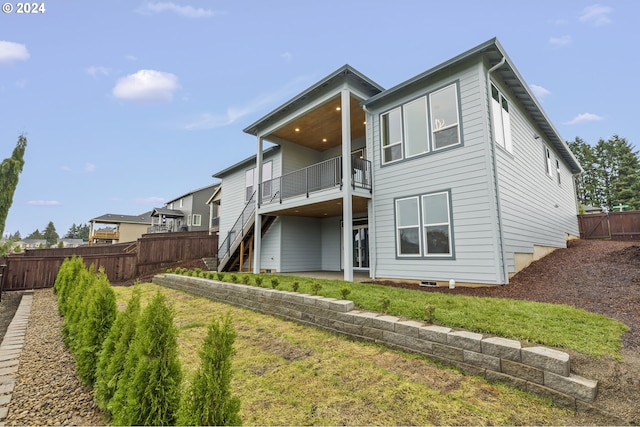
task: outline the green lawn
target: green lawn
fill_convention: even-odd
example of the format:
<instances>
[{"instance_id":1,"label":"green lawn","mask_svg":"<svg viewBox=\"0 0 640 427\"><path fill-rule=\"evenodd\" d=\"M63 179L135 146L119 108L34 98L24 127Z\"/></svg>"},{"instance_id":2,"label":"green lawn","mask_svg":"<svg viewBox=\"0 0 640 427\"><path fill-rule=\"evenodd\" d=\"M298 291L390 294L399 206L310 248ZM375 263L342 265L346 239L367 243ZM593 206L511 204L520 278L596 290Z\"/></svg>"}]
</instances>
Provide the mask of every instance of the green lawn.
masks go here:
<instances>
[{"instance_id":1,"label":"green lawn","mask_svg":"<svg viewBox=\"0 0 640 427\"><path fill-rule=\"evenodd\" d=\"M500 384L491 384L480 378L463 374L454 369L446 368L423 357L389 349L378 344L356 341L318 329L151 284L140 284L143 306L160 290L173 305L174 323L178 329L178 350L186 384L200 362L198 353L212 317L221 317L229 313L237 335L232 363L233 376L232 381L233 393L241 399L241 415L244 425L585 425L589 420L574 416L573 412L554 407L549 401ZM132 287L114 287L121 310L131 297ZM353 298L359 298L366 294L375 301L377 295L360 291L357 285L351 285ZM344 283L322 283L322 293L329 293L335 284L338 294ZM390 310L394 309L398 296L390 293L391 303Z\"/></svg>"},{"instance_id":2,"label":"green lawn","mask_svg":"<svg viewBox=\"0 0 640 427\"><path fill-rule=\"evenodd\" d=\"M619 358L622 345L622 335L629 329L626 325L607 317L564 305L495 298L482 298L397 288L379 285L279 275L255 275L247 273L225 273L223 279L229 283L234 275L237 282L256 286L256 278L261 278L263 287L272 287L272 280L278 280L277 289L292 291L295 283L299 284L297 292L321 295L342 300L342 289L350 289L347 299L352 300L358 308L371 311L385 311L389 314L411 319L425 320L426 306L433 307L433 323L440 325L555 347L572 349L590 356L598 357L608 355ZM206 275L218 280L216 273L193 271L186 274Z\"/></svg>"}]
</instances>

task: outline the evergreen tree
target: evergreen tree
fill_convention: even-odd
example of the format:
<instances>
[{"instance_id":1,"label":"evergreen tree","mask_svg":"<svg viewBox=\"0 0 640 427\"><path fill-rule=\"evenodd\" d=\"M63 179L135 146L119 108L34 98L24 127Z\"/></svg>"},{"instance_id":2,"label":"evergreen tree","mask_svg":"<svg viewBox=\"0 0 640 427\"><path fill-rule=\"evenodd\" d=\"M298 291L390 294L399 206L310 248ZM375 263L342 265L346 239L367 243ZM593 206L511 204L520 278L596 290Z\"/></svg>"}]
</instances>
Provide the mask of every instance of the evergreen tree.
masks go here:
<instances>
[{"instance_id":1,"label":"evergreen tree","mask_svg":"<svg viewBox=\"0 0 640 427\"><path fill-rule=\"evenodd\" d=\"M29 235L28 234L27 239L31 239L38 240L44 239L44 238L43 234L38 230L40 229L37 229Z\"/></svg>"},{"instance_id":2,"label":"evergreen tree","mask_svg":"<svg viewBox=\"0 0 640 427\"><path fill-rule=\"evenodd\" d=\"M94 394L99 407L106 412L111 413L111 403L117 388L119 380L124 370L128 350L135 335L137 322L141 308L140 305L140 288L136 286L133 290L133 293L124 311L118 313L115 321L104 343L103 348L100 354L96 371L96 380L94 390Z\"/></svg>"},{"instance_id":3,"label":"evergreen tree","mask_svg":"<svg viewBox=\"0 0 640 427\"><path fill-rule=\"evenodd\" d=\"M19 180L19 176L23 169L24 165L24 155L27 143L27 139L24 135L20 135L11 157L3 160L0 164L0 236L3 235L7 217L13 201L13 197Z\"/></svg>"},{"instance_id":4,"label":"evergreen tree","mask_svg":"<svg viewBox=\"0 0 640 427\"><path fill-rule=\"evenodd\" d=\"M222 324L215 318L209 327L207 336L199 353L201 364L184 396L179 413L179 425L241 425L242 421L239 415L240 399L231 395L231 357L233 353L233 345L236 335L231 323L230 315L228 313Z\"/></svg>"},{"instance_id":5,"label":"evergreen tree","mask_svg":"<svg viewBox=\"0 0 640 427\"><path fill-rule=\"evenodd\" d=\"M75 357L78 376L85 385L92 386L95 381L98 358L105 340L110 330L116 316L116 310L115 294L105 273L101 271L94 275L93 280L84 300L86 307L86 315L81 319L78 327L79 333L79 344Z\"/></svg>"},{"instance_id":6,"label":"evergreen tree","mask_svg":"<svg viewBox=\"0 0 640 427\"><path fill-rule=\"evenodd\" d=\"M59 239L59 236L52 221L50 221L47 225L47 226L43 234L43 238L47 240L46 241L47 247L50 247L56 244Z\"/></svg>"},{"instance_id":7,"label":"evergreen tree","mask_svg":"<svg viewBox=\"0 0 640 427\"><path fill-rule=\"evenodd\" d=\"M141 314L134 339L130 347L122 376L118 382L118 387L112 401L113 423L117 425L174 425L180 400L180 387L182 376L180 364L177 353L177 331L173 323L173 310L162 293L158 292Z\"/></svg>"},{"instance_id":8,"label":"evergreen tree","mask_svg":"<svg viewBox=\"0 0 640 427\"><path fill-rule=\"evenodd\" d=\"M88 240L90 228L88 224L77 225L74 223L69 229L64 237L64 238L68 238Z\"/></svg>"},{"instance_id":9,"label":"evergreen tree","mask_svg":"<svg viewBox=\"0 0 640 427\"><path fill-rule=\"evenodd\" d=\"M640 162L637 151L634 151L625 138L615 135L608 140L600 139L597 144L593 147L578 138L568 144L585 171L576 181L577 200L583 205L603 206L609 209L616 205L628 205L630 209L640 209Z\"/></svg>"}]
</instances>

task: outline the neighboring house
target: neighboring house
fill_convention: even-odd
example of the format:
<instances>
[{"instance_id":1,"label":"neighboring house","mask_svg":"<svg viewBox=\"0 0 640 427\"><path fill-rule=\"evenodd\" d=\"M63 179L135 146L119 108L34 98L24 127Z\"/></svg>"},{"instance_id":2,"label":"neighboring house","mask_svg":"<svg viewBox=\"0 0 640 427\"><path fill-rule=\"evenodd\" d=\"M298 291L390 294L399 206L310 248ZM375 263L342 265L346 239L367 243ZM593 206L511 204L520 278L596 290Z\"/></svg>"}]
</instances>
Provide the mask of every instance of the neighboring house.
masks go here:
<instances>
[{"instance_id":1,"label":"neighboring house","mask_svg":"<svg viewBox=\"0 0 640 427\"><path fill-rule=\"evenodd\" d=\"M431 282L459 282L489 284L507 284L510 276L553 249L566 246L566 239L579 235L574 177L583 170L498 41L494 38L386 91L347 64L244 130L257 138L257 155L216 174L226 198L220 208L220 232L219 269L224 270L253 267L253 271L295 272L320 270L343 271L345 280L352 280L354 270L368 271L371 278L392 278ZM265 149L265 141L276 145Z\"/></svg>"},{"instance_id":2,"label":"neighboring house","mask_svg":"<svg viewBox=\"0 0 640 427\"><path fill-rule=\"evenodd\" d=\"M219 231L219 216L220 212L221 196L221 187L219 184L211 196L206 203L209 207L209 235L217 235Z\"/></svg>"},{"instance_id":3,"label":"neighboring house","mask_svg":"<svg viewBox=\"0 0 640 427\"><path fill-rule=\"evenodd\" d=\"M89 244L94 244L98 243L105 244L110 244L130 242L134 242L144 234L146 233L148 228L151 224L151 212L146 212L139 215L106 214L90 220Z\"/></svg>"},{"instance_id":4,"label":"neighboring house","mask_svg":"<svg viewBox=\"0 0 640 427\"><path fill-rule=\"evenodd\" d=\"M18 246L22 252L26 249L42 249L47 248L47 243L46 239L22 239L17 241L12 244L12 249L15 253Z\"/></svg>"},{"instance_id":5,"label":"neighboring house","mask_svg":"<svg viewBox=\"0 0 640 427\"><path fill-rule=\"evenodd\" d=\"M168 202L161 208L154 208L151 213L152 223L148 230L149 233L176 232L185 231L210 231L211 225L211 207L208 203L219 187L219 183L211 185L194 190Z\"/></svg>"},{"instance_id":6,"label":"neighboring house","mask_svg":"<svg viewBox=\"0 0 640 427\"><path fill-rule=\"evenodd\" d=\"M57 246L59 247L66 248L72 248L80 246L86 243L83 239L65 238L63 238L58 240Z\"/></svg>"}]
</instances>

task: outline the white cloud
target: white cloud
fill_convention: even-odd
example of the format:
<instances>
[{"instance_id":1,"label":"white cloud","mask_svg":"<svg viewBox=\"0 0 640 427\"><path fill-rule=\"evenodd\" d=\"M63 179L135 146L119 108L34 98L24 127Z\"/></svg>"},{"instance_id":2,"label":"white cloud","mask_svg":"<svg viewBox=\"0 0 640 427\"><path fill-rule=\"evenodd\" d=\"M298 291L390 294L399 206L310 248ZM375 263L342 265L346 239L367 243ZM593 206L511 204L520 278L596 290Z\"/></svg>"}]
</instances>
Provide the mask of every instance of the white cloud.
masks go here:
<instances>
[{"instance_id":1,"label":"white cloud","mask_svg":"<svg viewBox=\"0 0 640 427\"><path fill-rule=\"evenodd\" d=\"M108 76L111 72L111 69L106 67L100 66L91 66L86 69L87 74L88 74L93 77L96 78L100 75L104 76Z\"/></svg>"},{"instance_id":2,"label":"white cloud","mask_svg":"<svg viewBox=\"0 0 640 427\"><path fill-rule=\"evenodd\" d=\"M210 9L199 8L195 8L192 6L184 6L171 2L147 2L141 11L142 13L149 12L159 13L167 11L172 12L184 17L191 18L206 18L211 17L217 14L216 12Z\"/></svg>"},{"instance_id":3,"label":"white cloud","mask_svg":"<svg viewBox=\"0 0 640 427\"><path fill-rule=\"evenodd\" d=\"M567 122L563 123L566 125L573 125L587 122L598 121L604 120L604 117L596 115L597 114L588 113L584 113L578 115L571 120Z\"/></svg>"},{"instance_id":4,"label":"white cloud","mask_svg":"<svg viewBox=\"0 0 640 427\"><path fill-rule=\"evenodd\" d=\"M133 55L126 55L125 58L126 59L130 61L136 61L137 59L137 57Z\"/></svg>"},{"instance_id":5,"label":"white cloud","mask_svg":"<svg viewBox=\"0 0 640 427\"><path fill-rule=\"evenodd\" d=\"M551 92L547 89L541 86L533 84L529 85L533 93L536 97L537 98L541 100L545 98L547 96L551 94Z\"/></svg>"},{"instance_id":6,"label":"white cloud","mask_svg":"<svg viewBox=\"0 0 640 427\"><path fill-rule=\"evenodd\" d=\"M97 169L96 165L91 163L86 163L84 167L84 171L87 172L92 173L90 172L95 172Z\"/></svg>"},{"instance_id":7,"label":"white cloud","mask_svg":"<svg viewBox=\"0 0 640 427\"><path fill-rule=\"evenodd\" d=\"M201 114L194 120L184 126L185 130L201 130L217 128L229 125L247 115L254 114L255 112L279 102L297 92L310 81L309 77L302 77L293 80L278 90L272 93L268 93L251 100L245 106L237 107L230 107L223 113L205 113Z\"/></svg>"},{"instance_id":8,"label":"white cloud","mask_svg":"<svg viewBox=\"0 0 640 427\"><path fill-rule=\"evenodd\" d=\"M163 102L170 102L173 98L174 92L180 88L177 76L170 73L152 70L141 70L135 73L119 79L112 92L115 97L129 100L154 103Z\"/></svg>"},{"instance_id":9,"label":"white cloud","mask_svg":"<svg viewBox=\"0 0 640 427\"><path fill-rule=\"evenodd\" d=\"M553 45L558 46L566 46L571 44L572 42L572 37L568 35L563 35L565 36L557 37L553 37L549 38L548 42Z\"/></svg>"},{"instance_id":10,"label":"white cloud","mask_svg":"<svg viewBox=\"0 0 640 427\"><path fill-rule=\"evenodd\" d=\"M282 59L286 62L289 62L293 59L293 55L289 52L285 52L280 55Z\"/></svg>"},{"instance_id":11,"label":"white cloud","mask_svg":"<svg viewBox=\"0 0 640 427\"><path fill-rule=\"evenodd\" d=\"M50 207L61 206L62 204L61 202L54 200L30 200L32 201L27 201L26 204L32 206L37 206Z\"/></svg>"},{"instance_id":12,"label":"white cloud","mask_svg":"<svg viewBox=\"0 0 640 427\"><path fill-rule=\"evenodd\" d=\"M25 45L13 42L6 41L0 40L0 64L10 64L16 61L24 61L30 58L30 55Z\"/></svg>"},{"instance_id":13,"label":"white cloud","mask_svg":"<svg viewBox=\"0 0 640 427\"><path fill-rule=\"evenodd\" d=\"M135 198L134 201L136 204L155 205L159 205L164 203L165 199L164 198L155 196L150 196L152 197L143 197Z\"/></svg>"},{"instance_id":14,"label":"white cloud","mask_svg":"<svg viewBox=\"0 0 640 427\"><path fill-rule=\"evenodd\" d=\"M64 165L59 168L63 171L67 172L71 172L72 170L72 168L68 166Z\"/></svg>"},{"instance_id":15,"label":"white cloud","mask_svg":"<svg viewBox=\"0 0 640 427\"><path fill-rule=\"evenodd\" d=\"M601 26L609 24L612 22L609 15L613 12L612 8L597 4L586 7L583 11L579 18L580 22L588 24L595 26Z\"/></svg>"}]
</instances>

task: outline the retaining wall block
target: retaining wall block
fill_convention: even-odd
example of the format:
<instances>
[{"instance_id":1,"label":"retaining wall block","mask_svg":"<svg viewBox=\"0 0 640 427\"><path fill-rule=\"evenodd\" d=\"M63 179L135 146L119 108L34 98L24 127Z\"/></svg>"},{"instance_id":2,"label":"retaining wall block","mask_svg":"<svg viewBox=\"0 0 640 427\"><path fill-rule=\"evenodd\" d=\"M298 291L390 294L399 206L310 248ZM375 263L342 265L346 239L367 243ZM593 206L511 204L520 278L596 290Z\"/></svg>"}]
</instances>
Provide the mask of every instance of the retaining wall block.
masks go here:
<instances>
[{"instance_id":1,"label":"retaining wall block","mask_svg":"<svg viewBox=\"0 0 640 427\"><path fill-rule=\"evenodd\" d=\"M490 338L486 338L481 341L482 353L489 355L514 361L521 361L521 357L520 353L521 347L521 343L515 340L498 337L492 337Z\"/></svg>"},{"instance_id":2,"label":"retaining wall block","mask_svg":"<svg viewBox=\"0 0 640 427\"><path fill-rule=\"evenodd\" d=\"M361 326L362 330L362 335L366 338L368 338L372 340L378 341L383 339L383 330L364 325Z\"/></svg>"},{"instance_id":3,"label":"retaining wall block","mask_svg":"<svg viewBox=\"0 0 640 427\"><path fill-rule=\"evenodd\" d=\"M357 324L358 325L364 325L364 324L369 322L369 320L378 316L378 313L362 311L354 311L350 313L353 317L353 323Z\"/></svg>"},{"instance_id":4,"label":"retaining wall block","mask_svg":"<svg viewBox=\"0 0 640 427\"><path fill-rule=\"evenodd\" d=\"M570 409L576 411L576 400L574 397L563 394L557 391L539 384L528 382L525 391L546 398L550 399L556 406Z\"/></svg>"},{"instance_id":5,"label":"retaining wall block","mask_svg":"<svg viewBox=\"0 0 640 427\"><path fill-rule=\"evenodd\" d=\"M429 355L433 353L433 342L408 336L406 342L409 349L425 354Z\"/></svg>"},{"instance_id":6,"label":"retaining wall block","mask_svg":"<svg viewBox=\"0 0 640 427\"><path fill-rule=\"evenodd\" d=\"M495 381L503 383L519 389L525 391L526 390L527 381L521 378L518 378L504 373L487 370L485 374L485 378L489 381Z\"/></svg>"},{"instance_id":7,"label":"retaining wall block","mask_svg":"<svg viewBox=\"0 0 640 427\"><path fill-rule=\"evenodd\" d=\"M420 334L420 329L424 326L421 322L410 320L405 320L403 321L399 321L395 323L395 331L398 333L403 334L410 337L418 338Z\"/></svg>"},{"instance_id":8,"label":"retaining wall block","mask_svg":"<svg viewBox=\"0 0 640 427\"><path fill-rule=\"evenodd\" d=\"M367 323L367 325L375 328L393 332L395 331L395 324L399 321L399 317L385 315L382 315L371 318Z\"/></svg>"},{"instance_id":9,"label":"retaining wall block","mask_svg":"<svg viewBox=\"0 0 640 427\"><path fill-rule=\"evenodd\" d=\"M515 377L521 378L527 381L539 384L544 384L544 378L542 370L525 364L505 359L501 359L501 371L506 374Z\"/></svg>"},{"instance_id":10,"label":"retaining wall block","mask_svg":"<svg viewBox=\"0 0 640 427\"><path fill-rule=\"evenodd\" d=\"M403 347L407 347L407 336L402 334L384 330L382 334L382 339L390 344Z\"/></svg>"},{"instance_id":11,"label":"retaining wall block","mask_svg":"<svg viewBox=\"0 0 640 427\"><path fill-rule=\"evenodd\" d=\"M482 334L472 332L464 331L456 331L450 332L447 336L447 344L452 346L479 353L482 352L481 343L483 336Z\"/></svg>"},{"instance_id":12,"label":"retaining wall block","mask_svg":"<svg viewBox=\"0 0 640 427\"><path fill-rule=\"evenodd\" d=\"M434 343L432 349L433 347L433 355L441 357L452 361L463 362L464 360L463 350L459 348L449 346L444 344Z\"/></svg>"},{"instance_id":13,"label":"retaining wall block","mask_svg":"<svg viewBox=\"0 0 640 427\"><path fill-rule=\"evenodd\" d=\"M592 402L595 400L597 393L597 381L591 380L575 375L571 374L568 376L559 375L545 370L544 375L544 385L552 389L577 398L586 402Z\"/></svg>"},{"instance_id":14,"label":"retaining wall block","mask_svg":"<svg viewBox=\"0 0 640 427\"><path fill-rule=\"evenodd\" d=\"M569 376L570 372L570 359L568 354L564 352L544 347L527 347L521 349L521 354L522 362L529 365L564 376Z\"/></svg>"},{"instance_id":15,"label":"retaining wall block","mask_svg":"<svg viewBox=\"0 0 640 427\"><path fill-rule=\"evenodd\" d=\"M451 328L433 325L429 325L421 328L419 332L419 338L423 339L437 343L446 344L447 342L447 335L451 332Z\"/></svg>"},{"instance_id":16,"label":"retaining wall block","mask_svg":"<svg viewBox=\"0 0 640 427\"><path fill-rule=\"evenodd\" d=\"M463 350L464 362L484 368L493 371L501 372L501 363L500 358L493 356L467 350Z\"/></svg>"},{"instance_id":17,"label":"retaining wall block","mask_svg":"<svg viewBox=\"0 0 640 427\"><path fill-rule=\"evenodd\" d=\"M316 301L324 297L312 295L302 294L302 295L304 299L304 304L310 305L312 306L316 305L316 303L318 302Z\"/></svg>"}]
</instances>

